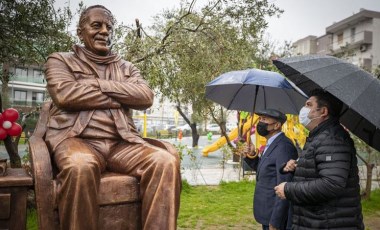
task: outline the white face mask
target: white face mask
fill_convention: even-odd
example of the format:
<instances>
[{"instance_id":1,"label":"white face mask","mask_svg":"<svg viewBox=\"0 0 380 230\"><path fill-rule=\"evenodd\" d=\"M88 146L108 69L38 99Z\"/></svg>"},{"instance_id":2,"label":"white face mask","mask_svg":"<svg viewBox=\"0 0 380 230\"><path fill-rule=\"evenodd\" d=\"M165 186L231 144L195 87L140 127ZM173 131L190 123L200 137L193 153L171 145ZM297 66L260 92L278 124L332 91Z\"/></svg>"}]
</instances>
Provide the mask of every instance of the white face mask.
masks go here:
<instances>
[{"instance_id":1,"label":"white face mask","mask_svg":"<svg viewBox=\"0 0 380 230\"><path fill-rule=\"evenodd\" d=\"M312 120L316 119L321 117L321 116L310 119L308 116L311 110L311 109L304 106L300 111L299 114L299 120L302 125L306 127L308 125L309 125Z\"/></svg>"}]
</instances>

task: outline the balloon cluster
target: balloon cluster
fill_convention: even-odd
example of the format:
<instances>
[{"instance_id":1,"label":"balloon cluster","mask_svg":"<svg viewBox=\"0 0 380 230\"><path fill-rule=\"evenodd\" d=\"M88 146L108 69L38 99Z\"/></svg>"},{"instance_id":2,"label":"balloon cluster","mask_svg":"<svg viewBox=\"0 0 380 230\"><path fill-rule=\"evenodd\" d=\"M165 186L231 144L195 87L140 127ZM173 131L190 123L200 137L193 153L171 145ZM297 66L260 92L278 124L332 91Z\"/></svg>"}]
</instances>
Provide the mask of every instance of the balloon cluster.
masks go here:
<instances>
[{"instance_id":1,"label":"balloon cluster","mask_svg":"<svg viewBox=\"0 0 380 230\"><path fill-rule=\"evenodd\" d=\"M19 115L18 111L12 108L11 108L4 110L3 113L0 113L0 140L4 140L8 135L11 136L18 136L20 135L22 131L22 127L17 123L16 122L19 117Z\"/></svg>"}]
</instances>

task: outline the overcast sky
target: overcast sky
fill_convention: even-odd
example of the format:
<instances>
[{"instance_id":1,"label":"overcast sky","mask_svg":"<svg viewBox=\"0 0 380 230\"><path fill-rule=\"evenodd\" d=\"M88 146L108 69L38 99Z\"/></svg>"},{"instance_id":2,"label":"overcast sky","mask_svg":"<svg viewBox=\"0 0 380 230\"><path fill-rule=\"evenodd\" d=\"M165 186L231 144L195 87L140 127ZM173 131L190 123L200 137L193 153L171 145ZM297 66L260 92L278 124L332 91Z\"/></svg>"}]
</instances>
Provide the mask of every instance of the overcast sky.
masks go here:
<instances>
[{"instance_id":1,"label":"overcast sky","mask_svg":"<svg viewBox=\"0 0 380 230\"><path fill-rule=\"evenodd\" d=\"M283 43L283 41L295 41L310 35L322 36L325 32L325 28L355 13L359 12L360 8L364 8L368 10L380 11L380 0L268 0L276 5L285 11L280 18L268 18L269 24L267 31L271 40L276 42ZM84 4L88 6L96 4L100 4L105 6L112 11L118 21L127 24L133 24L135 18L139 18L144 27L150 25L153 21L153 16L162 12L163 9L171 9L179 6L181 0L83 0ZM74 11L77 8L79 0L56 0L56 6L60 7L69 4ZM198 0L200 5L207 0Z\"/></svg>"}]
</instances>

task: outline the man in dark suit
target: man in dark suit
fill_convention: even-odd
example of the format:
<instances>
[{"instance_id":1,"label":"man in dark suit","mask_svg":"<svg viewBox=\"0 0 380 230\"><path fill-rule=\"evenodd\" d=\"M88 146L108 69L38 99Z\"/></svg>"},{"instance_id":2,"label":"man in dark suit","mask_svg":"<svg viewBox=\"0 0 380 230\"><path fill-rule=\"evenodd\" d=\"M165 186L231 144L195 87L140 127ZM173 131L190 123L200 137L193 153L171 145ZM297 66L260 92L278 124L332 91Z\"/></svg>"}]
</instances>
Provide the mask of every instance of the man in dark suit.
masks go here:
<instances>
[{"instance_id":1,"label":"man in dark suit","mask_svg":"<svg viewBox=\"0 0 380 230\"><path fill-rule=\"evenodd\" d=\"M248 165L256 171L256 185L254 197L254 216L257 222L261 223L263 227L263 230L270 229L286 229L288 217L289 204L286 200L282 200L276 196L274 188L277 184L291 180L292 174L284 174L280 173L280 169L291 159L297 159L297 151L293 144L285 135L281 130L283 125L286 121L286 116L282 113L273 109L268 109L255 113L260 116L259 121L256 127L258 134L265 137L267 141L267 143L263 152L258 158L252 159L248 157L244 159Z\"/></svg>"}]
</instances>

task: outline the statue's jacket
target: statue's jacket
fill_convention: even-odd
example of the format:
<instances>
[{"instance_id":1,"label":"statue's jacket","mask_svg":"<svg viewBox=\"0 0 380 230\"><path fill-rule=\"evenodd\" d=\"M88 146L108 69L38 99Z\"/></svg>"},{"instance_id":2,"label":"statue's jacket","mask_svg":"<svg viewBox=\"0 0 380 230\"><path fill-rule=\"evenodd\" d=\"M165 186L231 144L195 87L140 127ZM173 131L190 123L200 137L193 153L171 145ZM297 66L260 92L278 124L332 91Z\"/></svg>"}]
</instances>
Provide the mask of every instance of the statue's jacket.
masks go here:
<instances>
[{"instance_id":1,"label":"statue's jacket","mask_svg":"<svg viewBox=\"0 0 380 230\"><path fill-rule=\"evenodd\" d=\"M109 110L113 117L118 135L127 142L138 143L144 142L137 130L133 122L131 109L143 110L149 108L153 102L153 92L140 74L140 71L131 63L121 59L108 65L102 65L107 66L105 72L105 78L99 78L97 63L91 61L85 57L78 57L75 53L68 52L66 53L55 53L50 55L45 65L45 76L47 83L47 88L53 102L49 114L49 120L45 139L52 151L65 139L79 136L86 127L95 111L98 110Z\"/></svg>"}]
</instances>

